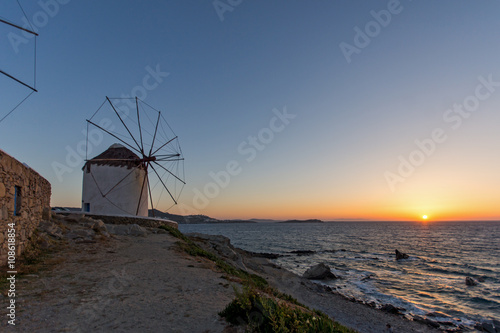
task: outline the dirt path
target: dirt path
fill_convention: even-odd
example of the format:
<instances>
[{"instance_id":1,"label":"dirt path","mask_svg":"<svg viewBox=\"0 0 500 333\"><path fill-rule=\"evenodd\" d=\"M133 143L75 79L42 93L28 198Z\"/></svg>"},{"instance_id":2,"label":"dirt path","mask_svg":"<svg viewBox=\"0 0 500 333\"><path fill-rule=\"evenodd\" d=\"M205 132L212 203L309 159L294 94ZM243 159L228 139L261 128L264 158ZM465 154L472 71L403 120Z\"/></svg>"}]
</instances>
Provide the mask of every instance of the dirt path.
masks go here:
<instances>
[{"instance_id":1,"label":"dirt path","mask_svg":"<svg viewBox=\"0 0 500 333\"><path fill-rule=\"evenodd\" d=\"M17 300L19 308L16 331L23 332L210 332L222 332L227 324L217 315L234 297L234 293L227 280L221 278L222 274L212 270L213 264L206 260L191 257L175 250L175 238L167 234L151 234L146 237L119 236L104 243L88 243L76 244L56 255L65 257L64 262L36 276L23 278L19 283L19 292Z\"/></svg>"}]
</instances>

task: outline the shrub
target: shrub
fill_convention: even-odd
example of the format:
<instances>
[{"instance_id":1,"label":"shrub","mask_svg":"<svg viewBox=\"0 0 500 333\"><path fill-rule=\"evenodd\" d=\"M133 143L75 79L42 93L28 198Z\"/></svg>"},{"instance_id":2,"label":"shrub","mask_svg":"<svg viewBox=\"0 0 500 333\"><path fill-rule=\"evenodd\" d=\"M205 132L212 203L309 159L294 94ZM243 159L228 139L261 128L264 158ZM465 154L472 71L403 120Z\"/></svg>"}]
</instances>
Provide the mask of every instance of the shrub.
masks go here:
<instances>
[{"instance_id":1,"label":"shrub","mask_svg":"<svg viewBox=\"0 0 500 333\"><path fill-rule=\"evenodd\" d=\"M223 317L230 323L234 325L247 325L247 332L297 332L314 333L318 332L339 333L352 333L356 331L347 328L335 322L324 314L318 311L312 311L303 306L293 304L281 299L275 299L248 287L245 287L242 292L236 291L236 298L226 306L226 308L218 314Z\"/></svg>"}]
</instances>

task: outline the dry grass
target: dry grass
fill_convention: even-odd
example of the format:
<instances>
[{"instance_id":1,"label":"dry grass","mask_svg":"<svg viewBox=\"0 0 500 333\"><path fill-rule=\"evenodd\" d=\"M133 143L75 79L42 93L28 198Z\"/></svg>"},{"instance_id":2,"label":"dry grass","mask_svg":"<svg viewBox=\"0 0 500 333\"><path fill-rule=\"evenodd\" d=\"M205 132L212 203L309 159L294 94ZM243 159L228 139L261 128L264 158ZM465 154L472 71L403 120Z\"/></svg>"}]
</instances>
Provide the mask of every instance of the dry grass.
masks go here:
<instances>
[{"instance_id":1,"label":"dry grass","mask_svg":"<svg viewBox=\"0 0 500 333\"><path fill-rule=\"evenodd\" d=\"M16 279L22 278L23 275L34 274L60 264L65 261L64 256L54 256L58 253L67 248L67 242L63 240L49 240L49 246L46 245L47 240L42 238L37 230L35 230L30 238L29 244L28 245L21 256L16 260L15 269L17 272ZM10 275L5 272L8 270L3 270L0 274L0 293L7 295L9 285L6 278Z\"/></svg>"}]
</instances>

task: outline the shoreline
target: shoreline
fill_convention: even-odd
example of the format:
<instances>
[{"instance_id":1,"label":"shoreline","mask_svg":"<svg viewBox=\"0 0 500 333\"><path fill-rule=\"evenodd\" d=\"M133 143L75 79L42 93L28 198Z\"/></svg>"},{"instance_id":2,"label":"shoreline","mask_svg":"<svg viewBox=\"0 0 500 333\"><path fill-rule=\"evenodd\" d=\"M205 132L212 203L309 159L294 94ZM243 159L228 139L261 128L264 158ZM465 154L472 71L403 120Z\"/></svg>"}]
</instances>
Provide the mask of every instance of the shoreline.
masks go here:
<instances>
[{"instance_id":1,"label":"shoreline","mask_svg":"<svg viewBox=\"0 0 500 333\"><path fill-rule=\"evenodd\" d=\"M354 299L347 298L327 286L319 284L295 274L273 263L266 258L258 254L234 247L230 244L230 240L226 237L218 235L209 235L197 233L188 233L187 236L207 251L211 251L222 257L223 259L239 268L264 277L272 287L295 298L301 303L313 309L320 310L336 321L343 325L361 332L373 333L380 332L386 332L386 325L390 324L394 332L416 332L429 333L443 331L432 327L423 322L411 321L402 316L389 313L369 306Z\"/></svg>"},{"instance_id":2,"label":"shoreline","mask_svg":"<svg viewBox=\"0 0 500 333\"><path fill-rule=\"evenodd\" d=\"M217 314L235 298L233 286L241 286L238 281L225 276L213 261L197 256L188 255L179 248L178 240L164 230L155 228L132 228L137 232L124 235L113 235L112 227L108 231L93 219L84 218L79 221L65 221L57 216L51 223L45 222L45 231L39 232L44 238L55 238L49 234L61 235L59 242L66 242L63 250L54 253L51 261L56 263L36 274L21 276L18 300L20 312L18 330L43 332L64 331L84 332L90 329L94 331L132 331L139 329L143 331L196 332L241 332L239 327L234 328ZM341 324L361 332L385 332L387 323L391 325L394 332L439 332L424 323L408 320L401 316L388 313L348 299L333 291L281 268L267 259L232 246L226 237L197 234L191 234L189 238L202 248L216 255L226 262L249 273L261 276L274 288L293 297L306 306L323 312ZM90 233L97 223L101 227L100 232ZM7 298L1 296L2 303Z\"/></svg>"}]
</instances>

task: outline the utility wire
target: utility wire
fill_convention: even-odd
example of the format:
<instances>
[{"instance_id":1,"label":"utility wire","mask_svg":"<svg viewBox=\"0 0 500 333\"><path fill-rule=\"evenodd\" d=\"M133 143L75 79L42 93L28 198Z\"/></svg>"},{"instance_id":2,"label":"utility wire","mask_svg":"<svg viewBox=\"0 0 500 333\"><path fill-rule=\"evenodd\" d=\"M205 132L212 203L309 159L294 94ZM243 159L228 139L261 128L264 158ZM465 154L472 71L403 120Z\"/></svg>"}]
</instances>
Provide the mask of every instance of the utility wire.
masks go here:
<instances>
[{"instance_id":1,"label":"utility wire","mask_svg":"<svg viewBox=\"0 0 500 333\"><path fill-rule=\"evenodd\" d=\"M0 71L1 73L23 85L31 89L32 91L19 103L1 119L0 118L0 123L16 110L22 103L30 97L33 92L37 92L36 87L36 74L37 64L36 60L37 54L37 44L36 42L38 34L33 30L35 30L33 26L28 18L24 9L19 1L20 0L16 0L19 7L27 21L32 30L32 31L29 30L9 22L1 18L0 21L4 23L33 34L35 36L34 47L34 65L33 88L27 84L8 74L3 71Z\"/></svg>"},{"instance_id":2,"label":"utility wire","mask_svg":"<svg viewBox=\"0 0 500 333\"><path fill-rule=\"evenodd\" d=\"M5 119L12 113L26 100L36 91L32 91L19 103L6 115L1 119L0 118L0 123Z\"/></svg>"}]
</instances>

